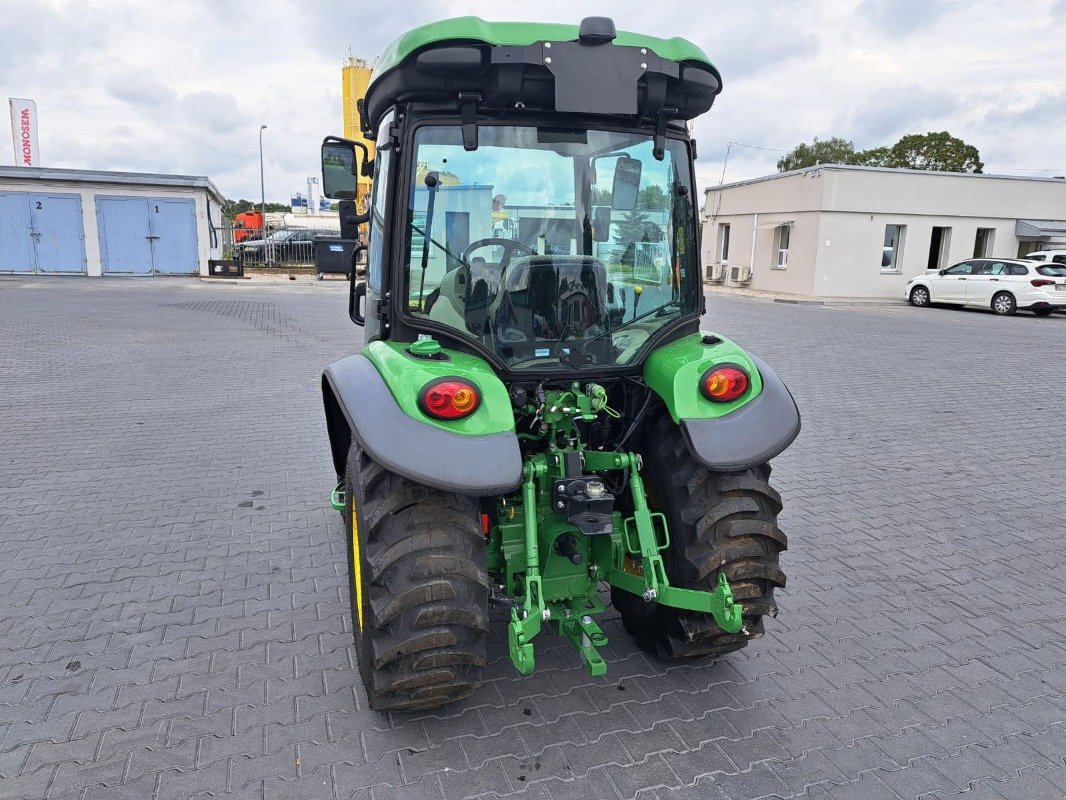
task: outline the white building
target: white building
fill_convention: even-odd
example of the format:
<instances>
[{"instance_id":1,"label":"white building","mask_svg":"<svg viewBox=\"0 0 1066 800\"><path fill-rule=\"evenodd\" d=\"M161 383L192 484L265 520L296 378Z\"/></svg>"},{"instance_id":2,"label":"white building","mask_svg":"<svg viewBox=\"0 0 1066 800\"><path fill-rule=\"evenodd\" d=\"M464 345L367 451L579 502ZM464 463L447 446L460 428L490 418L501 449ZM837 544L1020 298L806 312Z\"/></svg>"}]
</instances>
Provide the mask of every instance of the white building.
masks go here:
<instances>
[{"instance_id":1,"label":"white building","mask_svg":"<svg viewBox=\"0 0 1066 800\"><path fill-rule=\"evenodd\" d=\"M222 195L207 177L65 169L0 166L0 274L163 275L208 275L209 260L221 258L221 243L218 228L222 220Z\"/></svg>"},{"instance_id":2,"label":"white building","mask_svg":"<svg viewBox=\"0 0 1066 800\"><path fill-rule=\"evenodd\" d=\"M1040 248L1066 248L1066 180L833 165L822 165L707 189L704 213L702 255L708 279L724 285L811 296L899 298L909 277L977 256L1015 257Z\"/></svg>"}]
</instances>

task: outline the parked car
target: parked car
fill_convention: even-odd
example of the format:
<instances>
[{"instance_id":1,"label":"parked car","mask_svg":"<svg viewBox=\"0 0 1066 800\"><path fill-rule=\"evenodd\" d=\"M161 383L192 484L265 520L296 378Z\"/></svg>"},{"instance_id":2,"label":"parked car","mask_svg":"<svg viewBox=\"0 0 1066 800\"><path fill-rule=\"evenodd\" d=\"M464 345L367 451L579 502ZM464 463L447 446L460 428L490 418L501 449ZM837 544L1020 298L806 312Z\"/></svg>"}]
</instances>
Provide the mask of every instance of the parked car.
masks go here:
<instances>
[{"instance_id":1,"label":"parked car","mask_svg":"<svg viewBox=\"0 0 1066 800\"><path fill-rule=\"evenodd\" d=\"M234 247L234 259L243 263L265 262L265 256L269 254L271 263L289 263L294 262L313 263L313 242L316 237L327 235L336 236L336 231L309 229L283 229L270 234L266 239L254 239L241 242Z\"/></svg>"},{"instance_id":2,"label":"parked car","mask_svg":"<svg viewBox=\"0 0 1066 800\"><path fill-rule=\"evenodd\" d=\"M1053 263L1066 265L1066 250L1047 250L1035 251L1021 257L1024 260L1034 261L1046 263Z\"/></svg>"},{"instance_id":3,"label":"parked car","mask_svg":"<svg viewBox=\"0 0 1066 800\"><path fill-rule=\"evenodd\" d=\"M942 270L914 277L906 285L904 295L914 306L924 307L938 303L961 305L989 308L997 315L1013 315L1018 310L1030 310L1038 316L1047 316L1058 310L1066 310L1066 265L1043 263L1018 259L975 258L964 261Z\"/></svg>"}]
</instances>

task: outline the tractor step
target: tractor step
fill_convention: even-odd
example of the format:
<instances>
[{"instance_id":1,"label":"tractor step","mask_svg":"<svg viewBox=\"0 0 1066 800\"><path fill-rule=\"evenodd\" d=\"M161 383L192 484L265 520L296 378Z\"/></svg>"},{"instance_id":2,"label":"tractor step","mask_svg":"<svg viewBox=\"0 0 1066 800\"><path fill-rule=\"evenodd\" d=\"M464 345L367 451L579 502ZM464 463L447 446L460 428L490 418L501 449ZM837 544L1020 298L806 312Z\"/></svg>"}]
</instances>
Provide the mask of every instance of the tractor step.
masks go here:
<instances>
[{"instance_id":1,"label":"tractor step","mask_svg":"<svg viewBox=\"0 0 1066 800\"><path fill-rule=\"evenodd\" d=\"M344 513L346 506L346 490L344 481L340 481L334 488L331 493L330 502L331 507L335 510Z\"/></svg>"}]
</instances>

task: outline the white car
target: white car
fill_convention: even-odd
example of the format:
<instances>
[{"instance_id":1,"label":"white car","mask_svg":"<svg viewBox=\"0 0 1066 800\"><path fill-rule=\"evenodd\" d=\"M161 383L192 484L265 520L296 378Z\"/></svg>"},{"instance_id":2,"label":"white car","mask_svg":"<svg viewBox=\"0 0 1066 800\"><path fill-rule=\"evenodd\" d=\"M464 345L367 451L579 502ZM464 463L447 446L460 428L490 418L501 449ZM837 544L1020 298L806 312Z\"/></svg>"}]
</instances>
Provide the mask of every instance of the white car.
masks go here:
<instances>
[{"instance_id":1,"label":"white car","mask_svg":"<svg viewBox=\"0 0 1066 800\"><path fill-rule=\"evenodd\" d=\"M1061 264L1066 265L1066 250L1047 250L1035 251L1021 257L1022 260Z\"/></svg>"},{"instance_id":2,"label":"white car","mask_svg":"<svg viewBox=\"0 0 1066 800\"><path fill-rule=\"evenodd\" d=\"M953 304L989 308L997 315L1012 315L1018 310L1030 310L1038 316L1047 316L1058 310L1066 310L1066 265L1017 259L973 258L936 272L931 272L912 278L905 287L904 296L913 306L926 307L935 303Z\"/></svg>"}]
</instances>

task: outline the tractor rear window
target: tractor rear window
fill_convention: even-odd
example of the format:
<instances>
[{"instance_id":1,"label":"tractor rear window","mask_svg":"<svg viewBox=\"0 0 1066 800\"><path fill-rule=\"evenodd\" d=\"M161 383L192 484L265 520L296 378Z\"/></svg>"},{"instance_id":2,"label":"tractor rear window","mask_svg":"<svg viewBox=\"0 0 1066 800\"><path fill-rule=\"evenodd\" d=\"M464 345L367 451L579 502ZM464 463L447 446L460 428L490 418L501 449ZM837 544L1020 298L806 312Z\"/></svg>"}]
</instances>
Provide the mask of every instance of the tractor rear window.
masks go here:
<instances>
[{"instance_id":1,"label":"tractor rear window","mask_svg":"<svg viewBox=\"0 0 1066 800\"><path fill-rule=\"evenodd\" d=\"M700 288L692 189L687 149L684 142L668 139L664 159L654 159L650 135L593 130L480 125L478 149L465 151L459 126L425 126L416 131L416 168L409 191L406 266L408 313L448 326L483 344L514 369L571 369L574 363L614 365L632 362L644 343L662 327L697 311Z\"/></svg>"}]
</instances>

